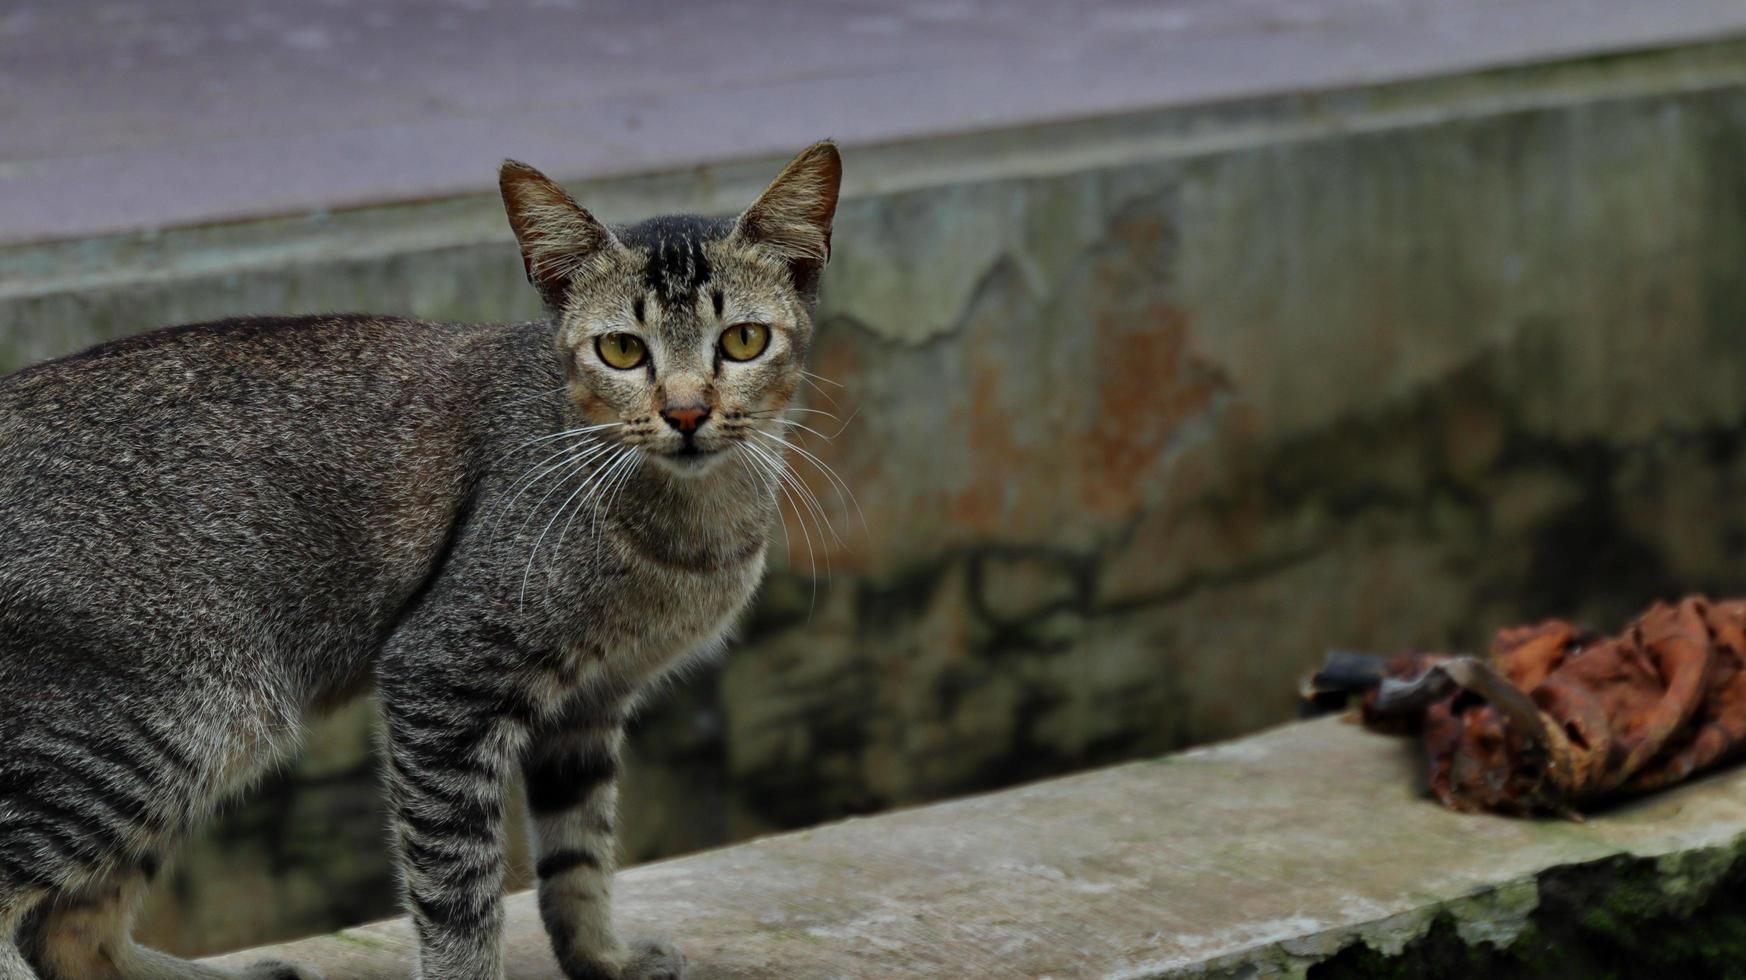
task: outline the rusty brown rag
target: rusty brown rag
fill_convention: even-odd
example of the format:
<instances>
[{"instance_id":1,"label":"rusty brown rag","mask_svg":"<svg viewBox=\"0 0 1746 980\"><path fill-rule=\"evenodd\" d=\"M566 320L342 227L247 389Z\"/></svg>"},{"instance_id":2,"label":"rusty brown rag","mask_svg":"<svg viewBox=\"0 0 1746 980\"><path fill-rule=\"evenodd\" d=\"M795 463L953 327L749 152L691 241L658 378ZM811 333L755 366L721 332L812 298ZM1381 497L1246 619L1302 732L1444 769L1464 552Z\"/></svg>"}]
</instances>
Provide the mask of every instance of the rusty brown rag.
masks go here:
<instances>
[{"instance_id":1,"label":"rusty brown rag","mask_svg":"<svg viewBox=\"0 0 1746 980\"><path fill-rule=\"evenodd\" d=\"M1746 747L1746 601L1713 602L1697 596L1672 604L1658 603L1613 638L1557 620L1499 631L1486 660L1437 654L1401 654L1382 665L1380 684L1364 696L1362 717L1372 727L1399 731L1403 721L1421 735L1431 789L1442 802L1456 810L1573 814L1596 803L1677 783Z\"/></svg>"}]
</instances>

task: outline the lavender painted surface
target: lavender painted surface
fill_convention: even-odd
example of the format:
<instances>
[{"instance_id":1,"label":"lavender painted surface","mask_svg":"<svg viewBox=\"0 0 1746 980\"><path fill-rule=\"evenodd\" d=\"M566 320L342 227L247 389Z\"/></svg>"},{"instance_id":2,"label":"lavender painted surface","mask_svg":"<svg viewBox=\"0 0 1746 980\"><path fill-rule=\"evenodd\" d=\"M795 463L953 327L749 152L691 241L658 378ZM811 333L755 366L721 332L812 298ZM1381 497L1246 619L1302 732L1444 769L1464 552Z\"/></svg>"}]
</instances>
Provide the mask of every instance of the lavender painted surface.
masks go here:
<instances>
[{"instance_id":1,"label":"lavender painted surface","mask_svg":"<svg viewBox=\"0 0 1746 980\"><path fill-rule=\"evenodd\" d=\"M1529 5L1508 0L1103 0L1085 4L1042 0L871 0L636 3L625 0L12 0L0 14L0 245L476 192L490 188L498 159L516 155L570 181L782 154L827 134L854 145L1276 93L1327 89L1746 33L1746 5L1736 0L1540 0Z\"/></svg>"}]
</instances>

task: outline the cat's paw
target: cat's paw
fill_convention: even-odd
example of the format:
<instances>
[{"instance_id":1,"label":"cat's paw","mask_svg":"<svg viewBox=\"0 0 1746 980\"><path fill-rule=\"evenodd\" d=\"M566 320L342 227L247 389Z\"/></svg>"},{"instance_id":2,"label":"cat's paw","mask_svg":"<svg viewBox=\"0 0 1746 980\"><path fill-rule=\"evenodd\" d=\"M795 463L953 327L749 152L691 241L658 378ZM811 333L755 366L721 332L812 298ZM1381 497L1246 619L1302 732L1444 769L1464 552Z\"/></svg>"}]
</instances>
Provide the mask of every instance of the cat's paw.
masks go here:
<instances>
[{"instance_id":1,"label":"cat's paw","mask_svg":"<svg viewBox=\"0 0 1746 980\"><path fill-rule=\"evenodd\" d=\"M278 961L263 961L252 964L240 973L240 980L325 980L324 975L312 969Z\"/></svg>"},{"instance_id":2,"label":"cat's paw","mask_svg":"<svg viewBox=\"0 0 1746 980\"><path fill-rule=\"evenodd\" d=\"M633 944L620 976L620 980L686 980L690 975L687 962L682 952L670 943L654 940L645 940Z\"/></svg>"}]
</instances>

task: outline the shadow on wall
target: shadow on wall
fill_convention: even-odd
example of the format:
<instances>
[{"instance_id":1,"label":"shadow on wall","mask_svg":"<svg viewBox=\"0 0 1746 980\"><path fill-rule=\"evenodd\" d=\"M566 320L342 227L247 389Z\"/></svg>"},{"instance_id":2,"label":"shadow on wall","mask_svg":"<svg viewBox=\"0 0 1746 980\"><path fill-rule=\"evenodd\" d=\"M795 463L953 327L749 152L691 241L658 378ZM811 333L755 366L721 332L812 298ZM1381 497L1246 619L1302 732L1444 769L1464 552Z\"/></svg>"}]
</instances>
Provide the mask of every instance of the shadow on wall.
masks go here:
<instances>
[{"instance_id":1,"label":"shadow on wall","mask_svg":"<svg viewBox=\"0 0 1746 980\"><path fill-rule=\"evenodd\" d=\"M813 368L823 379L805 407L839 416L803 415L799 442L852 487L866 522L813 465L793 459L835 532L790 513L787 544L732 655L655 700L638 723L623 827L628 858L646 859L854 813L984 789L1249 731L1291 715L1295 677L1328 647L1476 647L1501 623L1559 612L1615 626L1657 594L1746 591L1746 344L1746 157L1739 134L1746 94L1733 91L1582 106L1131 164L1058 176L958 184L844 202ZM393 895L360 710L329 724L307 763L192 853L155 902L147 933L185 952L229 947L390 914Z\"/></svg>"}]
</instances>

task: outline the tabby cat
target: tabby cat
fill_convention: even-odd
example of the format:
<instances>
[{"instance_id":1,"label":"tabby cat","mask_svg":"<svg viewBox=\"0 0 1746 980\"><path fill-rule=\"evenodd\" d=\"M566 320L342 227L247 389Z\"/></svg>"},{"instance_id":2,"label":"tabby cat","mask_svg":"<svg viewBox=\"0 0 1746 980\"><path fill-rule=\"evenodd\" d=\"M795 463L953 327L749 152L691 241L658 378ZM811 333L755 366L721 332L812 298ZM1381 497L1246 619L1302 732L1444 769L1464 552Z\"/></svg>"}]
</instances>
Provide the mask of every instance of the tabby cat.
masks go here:
<instances>
[{"instance_id":1,"label":"tabby cat","mask_svg":"<svg viewBox=\"0 0 1746 980\"><path fill-rule=\"evenodd\" d=\"M536 844L539 907L558 961L572 980L647 980L684 975L686 961L670 944L620 942L610 921L616 787L624 722L642 690L688 659L714 651L760 581L783 473L784 415L802 380L820 274L828 257L840 175L839 153L828 141L808 148L736 219L668 217L610 230L540 172L511 160L501 168L501 191L528 273L551 318L522 325L449 325L367 315L244 319L174 328L125 339L0 378L0 980L306 979L309 970L273 962L234 974L139 947L129 938L135 906L168 851L225 801L295 752L306 719L373 686L383 707L384 768L397 851L424 980L500 979L505 787L519 769Z\"/></svg>"}]
</instances>

